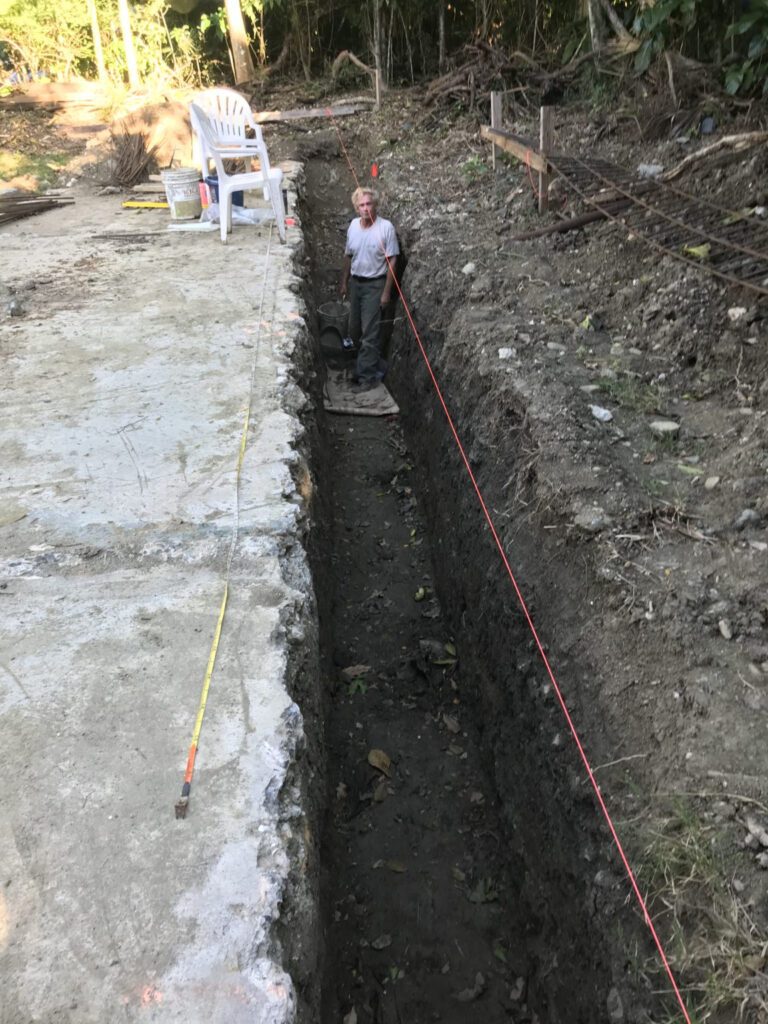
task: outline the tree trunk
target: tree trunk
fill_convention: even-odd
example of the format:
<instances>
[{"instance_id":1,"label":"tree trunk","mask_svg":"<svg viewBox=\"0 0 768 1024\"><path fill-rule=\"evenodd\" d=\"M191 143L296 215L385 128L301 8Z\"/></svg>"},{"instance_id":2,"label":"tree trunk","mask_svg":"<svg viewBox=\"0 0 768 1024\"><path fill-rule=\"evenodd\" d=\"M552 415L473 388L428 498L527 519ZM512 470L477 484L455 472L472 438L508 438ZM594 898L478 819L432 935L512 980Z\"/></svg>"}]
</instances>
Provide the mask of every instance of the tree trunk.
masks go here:
<instances>
[{"instance_id":1,"label":"tree trunk","mask_svg":"<svg viewBox=\"0 0 768 1024\"><path fill-rule=\"evenodd\" d=\"M253 80L255 76L249 46L249 42L245 27L242 11L239 0L225 0L226 15L235 72L235 84L245 83Z\"/></svg>"},{"instance_id":2,"label":"tree trunk","mask_svg":"<svg viewBox=\"0 0 768 1024\"><path fill-rule=\"evenodd\" d=\"M600 0L586 0L592 51L596 54L600 53L603 47L605 39L604 20Z\"/></svg>"},{"instance_id":3,"label":"tree trunk","mask_svg":"<svg viewBox=\"0 0 768 1024\"><path fill-rule=\"evenodd\" d=\"M137 89L141 86L131 26L128 0L118 0L119 15L127 68L129 84L132 89Z\"/></svg>"},{"instance_id":4,"label":"tree trunk","mask_svg":"<svg viewBox=\"0 0 768 1024\"><path fill-rule=\"evenodd\" d=\"M439 74L443 74L445 70L446 60L446 40L445 17L445 5L442 1L439 6L438 23L438 68Z\"/></svg>"},{"instance_id":5,"label":"tree trunk","mask_svg":"<svg viewBox=\"0 0 768 1024\"><path fill-rule=\"evenodd\" d=\"M90 17L95 59L97 70L99 80L103 82L107 77L101 37L95 0L87 0L87 5Z\"/></svg>"},{"instance_id":6,"label":"tree trunk","mask_svg":"<svg viewBox=\"0 0 768 1024\"><path fill-rule=\"evenodd\" d=\"M381 73L381 81L382 85L386 84L386 75L385 70L382 66L382 43L381 4L380 0L373 0L373 47L374 65Z\"/></svg>"}]
</instances>

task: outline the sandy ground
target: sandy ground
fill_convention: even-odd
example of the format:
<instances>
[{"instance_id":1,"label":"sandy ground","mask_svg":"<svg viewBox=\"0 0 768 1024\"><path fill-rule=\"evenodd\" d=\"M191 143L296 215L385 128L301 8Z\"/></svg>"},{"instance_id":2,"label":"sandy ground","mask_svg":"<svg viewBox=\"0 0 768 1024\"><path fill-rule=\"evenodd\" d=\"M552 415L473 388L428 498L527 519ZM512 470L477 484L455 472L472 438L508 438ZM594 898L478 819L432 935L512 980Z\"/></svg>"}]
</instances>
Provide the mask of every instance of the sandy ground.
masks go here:
<instances>
[{"instance_id":1,"label":"sandy ground","mask_svg":"<svg viewBox=\"0 0 768 1024\"><path fill-rule=\"evenodd\" d=\"M286 246L267 228L237 228L227 247L211 234L169 233L167 211L122 211L119 196L83 196L75 204L4 228L4 284L22 300L24 315L0 323L3 376L0 625L0 743L4 751L0 788L0 975L2 1024L38 1021L284 1021L293 1019L296 997L273 932L289 874L288 844L304 831L302 803L286 778L303 734L302 716L287 689L292 669L288 634L301 634L310 653L315 622L308 573L296 535L304 504L294 485L303 395L291 378L293 353L306 337L292 264L302 235L294 226ZM187 820L173 817L222 593L236 507L238 447L249 400L252 417L239 491L239 530L227 607Z\"/></svg>"}]
</instances>

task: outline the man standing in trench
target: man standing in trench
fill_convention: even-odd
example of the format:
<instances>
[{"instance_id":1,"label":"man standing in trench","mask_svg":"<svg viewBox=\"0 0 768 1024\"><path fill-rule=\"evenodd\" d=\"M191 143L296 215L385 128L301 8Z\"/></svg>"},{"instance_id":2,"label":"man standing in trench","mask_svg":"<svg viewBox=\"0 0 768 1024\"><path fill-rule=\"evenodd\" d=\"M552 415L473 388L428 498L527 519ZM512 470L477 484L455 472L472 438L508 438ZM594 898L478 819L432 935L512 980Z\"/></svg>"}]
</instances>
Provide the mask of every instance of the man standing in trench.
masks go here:
<instances>
[{"instance_id":1,"label":"man standing in trench","mask_svg":"<svg viewBox=\"0 0 768 1024\"><path fill-rule=\"evenodd\" d=\"M391 301L394 284L394 262L399 253L399 247L394 227L390 221L377 216L378 196L374 190L367 188L357 188L352 196L352 203L358 215L348 227L340 290L343 299L349 292L350 310L350 335L360 345L357 362L355 391L367 391L376 387L386 373L386 364L382 358L380 334L383 308Z\"/></svg>"}]
</instances>

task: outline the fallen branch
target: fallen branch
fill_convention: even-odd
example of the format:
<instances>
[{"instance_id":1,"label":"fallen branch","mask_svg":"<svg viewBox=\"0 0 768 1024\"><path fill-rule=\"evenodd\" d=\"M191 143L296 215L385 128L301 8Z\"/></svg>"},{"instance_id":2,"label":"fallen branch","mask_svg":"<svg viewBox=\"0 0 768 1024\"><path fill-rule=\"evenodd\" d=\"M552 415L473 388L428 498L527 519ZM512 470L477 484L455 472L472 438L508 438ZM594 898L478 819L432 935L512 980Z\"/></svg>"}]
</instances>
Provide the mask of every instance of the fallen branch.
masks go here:
<instances>
[{"instance_id":1,"label":"fallen branch","mask_svg":"<svg viewBox=\"0 0 768 1024\"><path fill-rule=\"evenodd\" d=\"M550 225L514 236L511 236L510 241L525 241L547 236L558 233L564 233L578 229L588 224L607 218L607 211L602 209L592 211L576 217L562 220ZM612 205L610 212L617 212L629 205L629 200L624 200Z\"/></svg>"},{"instance_id":2,"label":"fallen branch","mask_svg":"<svg viewBox=\"0 0 768 1024\"><path fill-rule=\"evenodd\" d=\"M338 54L333 63L331 71L332 80L335 82L343 65L348 62L370 75L375 83L376 70L363 62L352 52L348 50L343 50Z\"/></svg>"},{"instance_id":3,"label":"fallen branch","mask_svg":"<svg viewBox=\"0 0 768 1024\"><path fill-rule=\"evenodd\" d=\"M630 41L635 41L624 25L609 0L600 0L601 7L617 38L625 44Z\"/></svg>"},{"instance_id":4,"label":"fallen branch","mask_svg":"<svg viewBox=\"0 0 768 1024\"><path fill-rule=\"evenodd\" d=\"M292 38L290 32L285 38L280 53L275 61L265 67L263 71L263 77L266 78L274 75L281 71L285 64L287 63L291 48Z\"/></svg>"},{"instance_id":5,"label":"fallen branch","mask_svg":"<svg viewBox=\"0 0 768 1024\"><path fill-rule=\"evenodd\" d=\"M660 176L660 180L669 181L677 177L691 166L725 148L731 148L736 152L747 150L768 141L768 130L737 135L726 136L714 143L689 155L671 169Z\"/></svg>"}]
</instances>

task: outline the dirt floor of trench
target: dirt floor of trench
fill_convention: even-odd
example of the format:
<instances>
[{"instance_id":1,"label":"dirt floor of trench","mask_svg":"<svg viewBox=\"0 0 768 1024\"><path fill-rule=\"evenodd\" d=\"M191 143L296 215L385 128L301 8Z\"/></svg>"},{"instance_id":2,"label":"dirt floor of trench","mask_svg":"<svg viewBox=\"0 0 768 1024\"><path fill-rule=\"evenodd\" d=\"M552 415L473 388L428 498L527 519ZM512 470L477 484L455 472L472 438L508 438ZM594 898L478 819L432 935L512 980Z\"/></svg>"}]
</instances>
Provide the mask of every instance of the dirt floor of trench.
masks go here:
<instances>
[{"instance_id":1,"label":"dirt floor of trench","mask_svg":"<svg viewBox=\"0 0 768 1024\"><path fill-rule=\"evenodd\" d=\"M482 1012L484 1021L536 1020L529 998L526 920L517 901L498 804L481 755L482 735L465 708L461 667L461 638L450 633L434 590L429 536L419 504L420 474L407 447L398 419L326 415L322 432L332 511L326 563L330 578L319 583L330 621L324 623L329 695L325 734L329 799L323 854L325 961L322 1021L463 1022ZM316 306L334 297L339 259L340 227L346 223L349 188L343 164L316 160L307 166L307 194L310 200L308 235Z\"/></svg>"}]
</instances>

